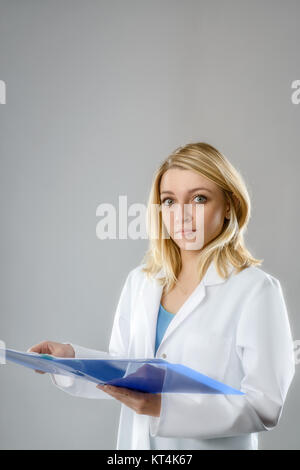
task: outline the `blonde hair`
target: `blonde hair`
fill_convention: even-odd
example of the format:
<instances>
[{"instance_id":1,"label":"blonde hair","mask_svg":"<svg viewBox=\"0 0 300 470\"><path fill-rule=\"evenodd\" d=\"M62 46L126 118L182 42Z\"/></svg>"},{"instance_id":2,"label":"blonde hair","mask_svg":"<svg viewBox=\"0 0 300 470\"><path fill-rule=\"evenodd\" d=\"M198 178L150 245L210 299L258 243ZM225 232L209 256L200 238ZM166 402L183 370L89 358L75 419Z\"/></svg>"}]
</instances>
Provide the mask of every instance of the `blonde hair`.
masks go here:
<instances>
[{"instance_id":1,"label":"blonde hair","mask_svg":"<svg viewBox=\"0 0 300 470\"><path fill-rule=\"evenodd\" d=\"M250 218L251 208L250 198L244 181L241 175L233 166L225 156L212 146L203 142L198 143L190 143L173 151L161 164L154 174L147 207L147 231L149 238L149 246L142 261L145 266L141 269L150 277L154 277L163 267L165 275L157 280L166 288L167 292L172 289L176 282L182 267L180 249L171 237L167 238L162 236L164 229L161 212L160 210L158 217L153 217L153 207L161 207L160 194L160 183L163 174L171 168L180 168L194 171L203 175L218 185L223 191L226 199L230 206L230 218L224 220L224 225L220 234L201 249L199 253L198 264L199 283L205 274L212 260L214 262L219 275L224 278L228 277L227 263L230 262L235 268L237 273L252 265L261 265L263 259L259 260L254 258L246 248L244 242L244 233ZM157 233L155 238L150 235Z\"/></svg>"}]
</instances>

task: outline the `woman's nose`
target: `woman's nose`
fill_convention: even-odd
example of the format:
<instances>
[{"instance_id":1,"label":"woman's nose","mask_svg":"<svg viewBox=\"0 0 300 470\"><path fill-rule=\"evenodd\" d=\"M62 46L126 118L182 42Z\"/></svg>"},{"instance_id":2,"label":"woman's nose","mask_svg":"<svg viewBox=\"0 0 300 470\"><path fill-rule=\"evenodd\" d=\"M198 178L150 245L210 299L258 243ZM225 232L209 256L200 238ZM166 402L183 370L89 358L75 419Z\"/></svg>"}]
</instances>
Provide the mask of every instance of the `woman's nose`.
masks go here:
<instances>
[{"instance_id":1,"label":"woman's nose","mask_svg":"<svg viewBox=\"0 0 300 470\"><path fill-rule=\"evenodd\" d=\"M187 204L181 203L183 204L178 204L175 210L175 219L177 222L181 222L182 221L185 223L187 223L191 221L192 219L192 209L191 204Z\"/></svg>"}]
</instances>

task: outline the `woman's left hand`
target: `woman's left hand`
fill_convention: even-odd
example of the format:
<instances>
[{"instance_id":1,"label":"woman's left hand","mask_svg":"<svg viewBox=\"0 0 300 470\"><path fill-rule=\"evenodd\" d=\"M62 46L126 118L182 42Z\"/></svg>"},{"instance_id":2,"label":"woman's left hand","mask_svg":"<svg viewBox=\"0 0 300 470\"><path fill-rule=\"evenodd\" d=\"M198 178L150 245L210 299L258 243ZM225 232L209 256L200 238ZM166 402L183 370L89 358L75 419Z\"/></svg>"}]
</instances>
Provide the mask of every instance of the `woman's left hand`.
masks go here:
<instances>
[{"instance_id":1,"label":"woman's left hand","mask_svg":"<svg viewBox=\"0 0 300 470\"><path fill-rule=\"evenodd\" d=\"M132 409L137 413L156 417L160 417L161 405L161 394L147 393L142 392L122 387L109 385L104 386L99 384L96 387L108 393L113 397Z\"/></svg>"}]
</instances>

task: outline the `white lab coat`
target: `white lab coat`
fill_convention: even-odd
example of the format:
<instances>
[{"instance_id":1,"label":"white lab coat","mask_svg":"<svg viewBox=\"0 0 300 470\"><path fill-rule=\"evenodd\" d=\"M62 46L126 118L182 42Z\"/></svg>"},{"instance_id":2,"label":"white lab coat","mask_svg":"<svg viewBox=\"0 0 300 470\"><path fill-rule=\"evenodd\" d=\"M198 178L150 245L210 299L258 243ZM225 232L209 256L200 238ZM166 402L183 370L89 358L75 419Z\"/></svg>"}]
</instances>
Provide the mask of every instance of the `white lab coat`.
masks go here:
<instances>
[{"instance_id":1,"label":"white lab coat","mask_svg":"<svg viewBox=\"0 0 300 470\"><path fill-rule=\"evenodd\" d=\"M109 348L109 354L137 358L162 358L175 363L181 363L224 383L243 391L245 395L161 393L161 413L159 417L138 414L122 403L121 408L117 442L117 449L235 449L258 450L257 432L272 430L278 423L282 413L284 402L295 372L293 343L287 311L280 282L276 278L257 267L252 266L237 274L230 264L231 274L228 280L221 279L212 261L202 280L171 321L155 356L154 353L157 317L163 288L155 279L149 281L141 270L142 264L130 271L123 286L114 319ZM111 399L110 395L96 388L95 384L78 378L51 374L52 382L62 390L77 397ZM103 357L108 353L87 348L71 343L75 351L75 357ZM162 269L156 277L162 274Z\"/></svg>"}]
</instances>

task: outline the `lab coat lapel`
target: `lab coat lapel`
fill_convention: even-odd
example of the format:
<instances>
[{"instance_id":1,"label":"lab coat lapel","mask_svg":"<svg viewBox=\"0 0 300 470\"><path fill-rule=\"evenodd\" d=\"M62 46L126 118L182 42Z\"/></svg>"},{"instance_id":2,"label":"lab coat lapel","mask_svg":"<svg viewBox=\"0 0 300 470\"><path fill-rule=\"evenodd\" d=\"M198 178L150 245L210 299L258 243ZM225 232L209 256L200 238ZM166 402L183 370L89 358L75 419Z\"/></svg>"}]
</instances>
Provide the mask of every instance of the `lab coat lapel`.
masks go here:
<instances>
[{"instance_id":1,"label":"lab coat lapel","mask_svg":"<svg viewBox=\"0 0 300 470\"><path fill-rule=\"evenodd\" d=\"M141 301L143 312L146 317L147 329L146 346L145 351L146 357L154 357L157 319L163 288L156 279L160 277L164 274L164 270L161 269L152 280L145 279L141 294ZM218 284L226 281L218 273L213 262L211 262L202 280L181 307L169 324L157 351L158 355L160 349L165 342L180 325L204 299L206 295L206 286ZM234 268L230 263L229 267L230 275Z\"/></svg>"},{"instance_id":2,"label":"lab coat lapel","mask_svg":"<svg viewBox=\"0 0 300 470\"><path fill-rule=\"evenodd\" d=\"M144 319L146 324L145 347L145 357L149 358L154 357L155 343L156 329L157 317L161 298L163 289L163 285L162 287L156 279L163 274L163 270L159 270L161 271L156 275L155 279L145 279L140 293L141 303L141 310L140 314L144 315Z\"/></svg>"}]
</instances>

